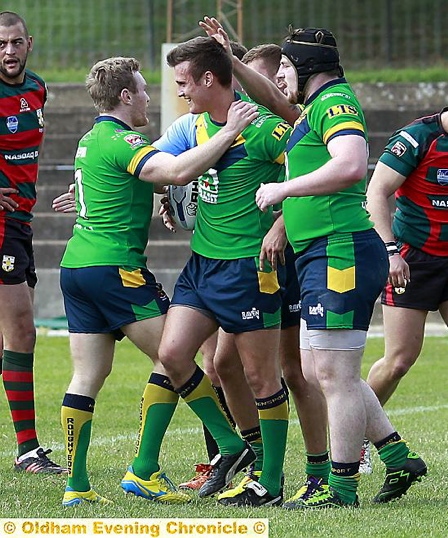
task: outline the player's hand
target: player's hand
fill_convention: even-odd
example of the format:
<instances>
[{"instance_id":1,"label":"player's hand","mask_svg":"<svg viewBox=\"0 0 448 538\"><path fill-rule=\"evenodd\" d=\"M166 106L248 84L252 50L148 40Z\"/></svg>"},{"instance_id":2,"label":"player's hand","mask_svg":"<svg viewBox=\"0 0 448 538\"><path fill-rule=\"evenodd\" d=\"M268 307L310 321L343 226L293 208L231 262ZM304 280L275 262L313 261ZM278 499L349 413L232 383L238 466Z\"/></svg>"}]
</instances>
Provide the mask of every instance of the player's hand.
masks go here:
<instances>
[{"instance_id":1,"label":"player's hand","mask_svg":"<svg viewBox=\"0 0 448 538\"><path fill-rule=\"evenodd\" d=\"M407 284L410 280L410 270L407 262L403 259L399 253L389 257L389 275L388 279L390 283L394 288L399 289L405 289Z\"/></svg>"},{"instance_id":2,"label":"player's hand","mask_svg":"<svg viewBox=\"0 0 448 538\"><path fill-rule=\"evenodd\" d=\"M70 213L76 211L75 190L75 184L70 184L67 192L57 197L53 200L52 205L53 210L57 212Z\"/></svg>"},{"instance_id":3,"label":"player's hand","mask_svg":"<svg viewBox=\"0 0 448 538\"><path fill-rule=\"evenodd\" d=\"M18 207L18 203L11 198L8 194L17 194L19 190L12 188L0 188L0 211L7 211L14 212Z\"/></svg>"},{"instance_id":4,"label":"player's hand","mask_svg":"<svg viewBox=\"0 0 448 538\"><path fill-rule=\"evenodd\" d=\"M285 265L285 257L284 252L287 242L284 226L280 227L274 224L265 236L262 243L259 259L260 270L263 271L265 261L268 260L273 270L277 270L278 261L283 265Z\"/></svg>"},{"instance_id":5,"label":"player's hand","mask_svg":"<svg viewBox=\"0 0 448 538\"><path fill-rule=\"evenodd\" d=\"M216 41L222 45L230 56L233 57L233 55L228 34L227 34L222 26L216 18L212 17L205 16L203 20L199 22L199 26L206 32L209 37L213 37Z\"/></svg>"},{"instance_id":6,"label":"player's hand","mask_svg":"<svg viewBox=\"0 0 448 538\"><path fill-rule=\"evenodd\" d=\"M171 232L176 233L176 227L175 222L171 214L169 200L167 196L163 196L160 200L160 205L159 209L158 214L162 216L162 221L166 228Z\"/></svg>"},{"instance_id":7,"label":"player's hand","mask_svg":"<svg viewBox=\"0 0 448 538\"><path fill-rule=\"evenodd\" d=\"M223 130L231 131L236 136L244 130L253 120L257 118L259 114L257 105L245 101L240 100L232 102L228 112L227 122Z\"/></svg>"},{"instance_id":8,"label":"player's hand","mask_svg":"<svg viewBox=\"0 0 448 538\"><path fill-rule=\"evenodd\" d=\"M284 190L286 183L274 183L262 184L259 188L256 193L255 199L256 203L260 210L265 211L267 210L269 206L275 205L283 201L286 197Z\"/></svg>"}]
</instances>

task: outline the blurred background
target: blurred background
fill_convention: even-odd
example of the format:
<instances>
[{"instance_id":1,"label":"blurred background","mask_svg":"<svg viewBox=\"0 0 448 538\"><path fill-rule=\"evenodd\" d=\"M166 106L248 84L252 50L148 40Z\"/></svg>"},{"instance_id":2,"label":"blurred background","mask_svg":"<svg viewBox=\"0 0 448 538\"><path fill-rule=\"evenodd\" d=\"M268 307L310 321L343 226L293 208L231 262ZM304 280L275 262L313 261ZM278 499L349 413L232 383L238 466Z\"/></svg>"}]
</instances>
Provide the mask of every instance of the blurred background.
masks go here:
<instances>
[{"instance_id":1,"label":"blurred background","mask_svg":"<svg viewBox=\"0 0 448 538\"><path fill-rule=\"evenodd\" d=\"M249 48L257 44L270 42L279 43L286 34L290 23L296 27L321 26L328 28L336 35L345 69L411 68L442 64L447 65L446 54L448 47L448 17L447 0L194 0L2 0L0 9L16 11L26 19L31 33L36 39L31 65L38 71L77 69L84 70L98 60L113 55L136 56L147 69L160 69L161 43L179 42L202 33L196 24L205 15L217 15L233 38L242 42Z\"/></svg>"}]
</instances>

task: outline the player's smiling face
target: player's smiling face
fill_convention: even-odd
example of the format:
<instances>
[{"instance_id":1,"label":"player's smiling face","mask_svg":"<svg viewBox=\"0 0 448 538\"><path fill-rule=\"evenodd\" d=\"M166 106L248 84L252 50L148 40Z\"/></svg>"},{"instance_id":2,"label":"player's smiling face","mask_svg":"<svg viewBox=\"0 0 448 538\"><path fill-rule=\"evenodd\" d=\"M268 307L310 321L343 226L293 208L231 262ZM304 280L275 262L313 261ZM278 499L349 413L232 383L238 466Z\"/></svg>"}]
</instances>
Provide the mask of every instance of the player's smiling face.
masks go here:
<instances>
[{"instance_id":1,"label":"player's smiling face","mask_svg":"<svg viewBox=\"0 0 448 538\"><path fill-rule=\"evenodd\" d=\"M23 82L24 76L24 71L28 54L32 49L32 38L27 36L21 22L11 26L0 26L0 78L7 83L14 84Z\"/></svg>"},{"instance_id":2,"label":"player's smiling face","mask_svg":"<svg viewBox=\"0 0 448 538\"><path fill-rule=\"evenodd\" d=\"M202 76L198 82L196 82L190 72L190 62L186 61L179 64L174 67L175 79L178 90L177 92L179 97L183 98L187 101L190 113L201 113L207 110L206 105L209 93L205 82L205 75Z\"/></svg>"}]
</instances>

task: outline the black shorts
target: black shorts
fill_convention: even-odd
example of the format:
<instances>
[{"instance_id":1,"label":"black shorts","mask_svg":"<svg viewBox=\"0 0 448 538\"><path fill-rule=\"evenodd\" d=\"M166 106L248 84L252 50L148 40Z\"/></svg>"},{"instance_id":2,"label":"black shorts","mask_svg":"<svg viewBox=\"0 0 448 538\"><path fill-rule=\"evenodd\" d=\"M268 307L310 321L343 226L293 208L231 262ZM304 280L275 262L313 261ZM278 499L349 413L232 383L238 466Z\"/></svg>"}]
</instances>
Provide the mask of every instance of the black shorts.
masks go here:
<instances>
[{"instance_id":1,"label":"black shorts","mask_svg":"<svg viewBox=\"0 0 448 538\"><path fill-rule=\"evenodd\" d=\"M409 266L410 274L410 279L403 294L397 294L393 286L388 282L381 295L381 301L384 305L428 311L438 311L440 304L448 300L448 257L441 257L426 253L407 244L403 244L400 249L400 254Z\"/></svg>"},{"instance_id":2,"label":"black shorts","mask_svg":"<svg viewBox=\"0 0 448 538\"><path fill-rule=\"evenodd\" d=\"M29 287L34 288L37 282L32 242L33 234L31 226L27 224L14 219L6 218L8 219L0 219L0 285L13 285L27 282Z\"/></svg>"}]
</instances>

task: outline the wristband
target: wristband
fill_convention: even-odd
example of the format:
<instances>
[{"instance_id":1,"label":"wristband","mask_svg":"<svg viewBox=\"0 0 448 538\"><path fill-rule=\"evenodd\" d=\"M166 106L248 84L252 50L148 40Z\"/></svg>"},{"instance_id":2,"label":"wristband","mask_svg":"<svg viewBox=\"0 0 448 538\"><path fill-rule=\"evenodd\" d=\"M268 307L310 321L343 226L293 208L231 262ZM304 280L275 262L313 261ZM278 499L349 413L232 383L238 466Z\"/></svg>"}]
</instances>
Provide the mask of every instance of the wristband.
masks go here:
<instances>
[{"instance_id":1,"label":"wristband","mask_svg":"<svg viewBox=\"0 0 448 538\"><path fill-rule=\"evenodd\" d=\"M388 256L391 257L394 255L399 253L399 250L396 242L394 241L389 241L391 242L386 242L385 245Z\"/></svg>"}]
</instances>

